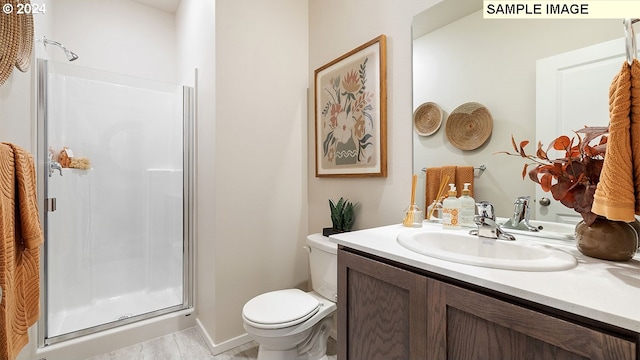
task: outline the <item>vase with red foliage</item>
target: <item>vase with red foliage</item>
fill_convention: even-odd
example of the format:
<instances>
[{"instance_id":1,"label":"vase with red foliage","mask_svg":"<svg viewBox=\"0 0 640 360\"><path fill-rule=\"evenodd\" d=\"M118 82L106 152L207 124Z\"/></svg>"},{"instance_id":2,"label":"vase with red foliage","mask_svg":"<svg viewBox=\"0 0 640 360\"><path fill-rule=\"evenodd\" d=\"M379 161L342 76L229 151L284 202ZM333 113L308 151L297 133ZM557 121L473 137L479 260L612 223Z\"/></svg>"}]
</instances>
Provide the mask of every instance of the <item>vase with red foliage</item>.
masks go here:
<instances>
[{"instance_id":1,"label":"vase with red foliage","mask_svg":"<svg viewBox=\"0 0 640 360\"><path fill-rule=\"evenodd\" d=\"M535 155L529 154L524 148L530 143L526 139L518 144L512 136L512 143L515 153L503 151L498 153L517 156L530 160L524 166L522 173L523 178L528 174L529 178L540 185L543 191L551 193L554 199L582 215L582 221L576 225L576 245L579 251L588 256L607 260L626 261L632 258L638 248L638 221L633 224L617 221L613 221L597 215L591 211L595 192L603 166L606 150L608 127L585 127L575 132L575 136L571 138L565 135L561 135L552 141L545 150L539 141ZM564 156L552 159L548 154L551 149L561 152Z\"/></svg>"}]
</instances>

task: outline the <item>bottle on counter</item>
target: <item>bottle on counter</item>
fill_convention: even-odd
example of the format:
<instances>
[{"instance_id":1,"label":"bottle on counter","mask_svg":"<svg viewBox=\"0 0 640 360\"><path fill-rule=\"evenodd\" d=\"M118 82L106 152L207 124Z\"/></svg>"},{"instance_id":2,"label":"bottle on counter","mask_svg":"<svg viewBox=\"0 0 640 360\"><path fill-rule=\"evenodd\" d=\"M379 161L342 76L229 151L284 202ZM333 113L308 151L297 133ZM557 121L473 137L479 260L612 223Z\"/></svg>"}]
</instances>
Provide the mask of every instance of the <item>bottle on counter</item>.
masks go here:
<instances>
[{"instance_id":1,"label":"bottle on counter","mask_svg":"<svg viewBox=\"0 0 640 360\"><path fill-rule=\"evenodd\" d=\"M464 183L464 189L461 191L461 195L458 199L459 204L460 208L460 222L462 227L476 227L474 220L476 208L475 201L470 195L470 188L469 190L470 183Z\"/></svg>"},{"instance_id":2,"label":"bottle on counter","mask_svg":"<svg viewBox=\"0 0 640 360\"><path fill-rule=\"evenodd\" d=\"M445 198L443 202L442 221L443 229L461 229L460 216L460 206L455 185L456 184L449 184L450 188L447 198Z\"/></svg>"}]
</instances>

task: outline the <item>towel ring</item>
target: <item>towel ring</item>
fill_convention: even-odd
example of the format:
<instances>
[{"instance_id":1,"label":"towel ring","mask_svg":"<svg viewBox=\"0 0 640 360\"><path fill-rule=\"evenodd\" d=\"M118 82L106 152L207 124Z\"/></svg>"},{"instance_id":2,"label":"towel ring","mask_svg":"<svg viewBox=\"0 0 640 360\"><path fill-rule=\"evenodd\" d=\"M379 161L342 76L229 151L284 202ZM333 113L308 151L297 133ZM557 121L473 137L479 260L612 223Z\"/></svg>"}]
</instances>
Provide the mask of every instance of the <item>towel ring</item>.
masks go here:
<instances>
[{"instance_id":1,"label":"towel ring","mask_svg":"<svg viewBox=\"0 0 640 360\"><path fill-rule=\"evenodd\" d=\"M623 21L625 33L626 53L626 58L629 65L631 65L637 54L637 48L636 44L635 33L632 25L639 20L637 19L624 18Z\"/></svg>"}]
</instances>

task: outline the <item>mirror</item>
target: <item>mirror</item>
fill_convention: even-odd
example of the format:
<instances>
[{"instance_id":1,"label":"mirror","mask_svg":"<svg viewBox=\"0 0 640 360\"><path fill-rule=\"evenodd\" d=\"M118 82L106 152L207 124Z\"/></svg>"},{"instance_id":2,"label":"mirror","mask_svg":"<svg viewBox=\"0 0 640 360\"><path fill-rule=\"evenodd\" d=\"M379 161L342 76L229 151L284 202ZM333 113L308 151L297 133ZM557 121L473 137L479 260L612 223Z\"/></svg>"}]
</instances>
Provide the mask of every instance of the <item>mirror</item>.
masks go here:
<instances>
[{"instance_id":1,"label":"mirror","mask_svg":"<svg viewBox=\"0 0 640 360\"><path fill-rule=\"evenodd\" d=\"M522 179L522 169L525 162L523 158L494 153L501 151L512 151L511 136L515 136L516 141L529 140L528 150L535 152L538 139L546 145L560 133L555 129L545 129L546 135L536 134L536 62L540 60L625 36L622 19L572 20L529 19L517 20L483 20L481 0L444 0L414 17L412 25L413 37L413 110L425 102L434 102L442 108L444 115L441 127L433 135L421 136L413 132L413 172L418 174L422 185L418 195L424 208L425 168L448 165L486 167L486 171L475 170L474 185L474 197L476 201L485 200L492 202L499 217L511 217L515 197L527 195L536 200L537 185L527 178ZM489 110L493 118L492 133L481 146L473 150L461 150L450 143L445 132L447 116L457 107L468 102L479 102ZM609 117L596 116L583 118L584 125L606 125ZM608 96L602 96L601 105L608 115ZM534 219L539 207L536 201L531 214ZM592 90L587 85L576 97ZM617 60L616 72L623 62ZM625 54L623 45L619 53ZM605 90L608 95L608 84Z\"/></svg>"}]
</instances>

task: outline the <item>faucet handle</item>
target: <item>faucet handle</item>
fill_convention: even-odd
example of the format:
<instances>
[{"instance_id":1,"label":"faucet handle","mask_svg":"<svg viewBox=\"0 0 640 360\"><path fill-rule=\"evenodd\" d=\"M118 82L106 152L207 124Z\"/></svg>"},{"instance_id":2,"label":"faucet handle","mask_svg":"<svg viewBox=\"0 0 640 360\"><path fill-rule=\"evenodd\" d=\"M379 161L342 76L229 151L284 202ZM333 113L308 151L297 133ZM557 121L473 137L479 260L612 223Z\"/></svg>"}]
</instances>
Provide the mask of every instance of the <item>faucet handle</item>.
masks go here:
<instances>
[{"instance_id":1,"label":"faucet handle","mask_svg":"<svg viewBox=\"0 0 640 360\"><path fill-rule=\"evenodd\" d=\"M493 220L495 220L495 213L493 204L487 201L480 201L482 202L477 202L476 205L478 212L478 216L483 218L487 218Z\"/></svg>"},{"instance_id":2,"label":"faucet handle","mask_svg":"<svg viewBox=\"0 0 640 360\"><path fill-rule=\"evenodd\" d=\"M476 204L479 214L474 217L474 221L479 228L476 230L471 230L470 234L485 238L508 240L512 241L516 239L514 236L503 231L500 226L496 221L494 207L489 201L481 201Z\"/></svg>"}]
</instances>

